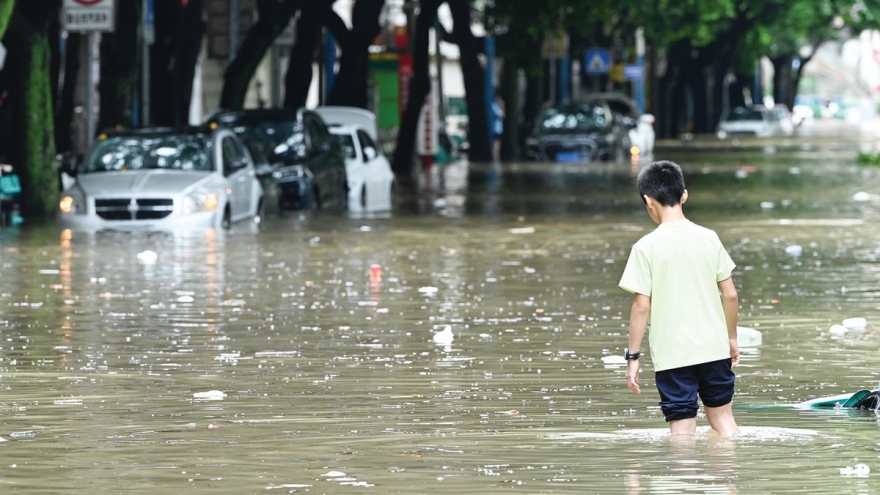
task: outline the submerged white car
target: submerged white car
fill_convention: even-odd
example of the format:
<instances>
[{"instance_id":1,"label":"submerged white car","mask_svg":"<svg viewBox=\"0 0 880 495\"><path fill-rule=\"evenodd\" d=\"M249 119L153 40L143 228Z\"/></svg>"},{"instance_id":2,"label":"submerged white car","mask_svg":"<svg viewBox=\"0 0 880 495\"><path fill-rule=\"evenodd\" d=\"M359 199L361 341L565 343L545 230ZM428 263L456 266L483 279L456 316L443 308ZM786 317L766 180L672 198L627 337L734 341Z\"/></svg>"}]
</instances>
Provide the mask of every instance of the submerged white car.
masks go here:
<instances>
[{"instance_id":1,"label":"submerged white car","mask_svg":"<svg viewBox=\"0 0 880 495\"><path fill-rule=\"evenodd\" d=\"M214 127L178 130L150 129L118 131L101 135L92 147L79 169L65 171L76 175L75 183L62 193L57 214L58 223L63 228L80 230L131 229L229 228L234 222L249 220L259 223L262 217L263 205L263 189L256 176L253 160L239 138L231 130Z\"/></svg>"},{"instance_id":2,"label":"submerged white car","mask_svg":"<svg viewBox=\"0 0 880 495\"><path fill-rule=\"evenodd\" d=\"M351 107L320 107L315 110L328 125L330 132L338 138L346 156L346 169L349 193L348 204L350 211L363 211L370 212L392 210L395 178L387 159L376 142L377 134L376 118L373 113L363 109Z\"/></svg>"}]
</instances>

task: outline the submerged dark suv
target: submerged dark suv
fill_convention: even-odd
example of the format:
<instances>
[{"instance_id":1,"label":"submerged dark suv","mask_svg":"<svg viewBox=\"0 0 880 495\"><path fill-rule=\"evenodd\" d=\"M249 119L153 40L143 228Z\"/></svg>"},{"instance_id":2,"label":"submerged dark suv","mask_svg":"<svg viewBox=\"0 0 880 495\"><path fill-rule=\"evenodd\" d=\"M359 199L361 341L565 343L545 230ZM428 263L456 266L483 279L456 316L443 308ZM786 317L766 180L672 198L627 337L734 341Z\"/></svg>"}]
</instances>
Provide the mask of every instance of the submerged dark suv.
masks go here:
<instances>
[{"instance_id":1,"label":"submerged dark suv","mask_svg":"<svg viewBox=\"0 0 880 495\"><path fill-rule=\"evenodd\" d=\"M270 109L252 109L235 111L219 111L209 116L206 123L227 127L247 141L249 147L258 149L267 162L256 168L265 181L270 173L279 188L279 208L284 209L313 209L335 205L343 208L347 206L347 182L344 152L339 145L338 140L330 134L325 123L317 113L308 110Z\"/></svg>"}]
</instances>

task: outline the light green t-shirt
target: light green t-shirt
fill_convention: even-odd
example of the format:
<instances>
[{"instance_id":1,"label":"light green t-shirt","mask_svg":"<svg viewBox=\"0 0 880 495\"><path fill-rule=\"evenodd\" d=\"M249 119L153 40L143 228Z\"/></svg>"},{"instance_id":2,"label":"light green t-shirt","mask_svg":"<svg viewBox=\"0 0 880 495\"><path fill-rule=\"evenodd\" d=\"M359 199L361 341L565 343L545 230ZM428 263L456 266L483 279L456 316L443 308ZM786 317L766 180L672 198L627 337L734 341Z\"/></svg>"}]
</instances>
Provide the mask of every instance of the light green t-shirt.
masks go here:
<instances>
[{"instance_id":1,"label":"light green t-shirt","mask_svg":"<svg viewBox=\"0 0 880 495\"><path fill-rule=\"evenodd\" d=\"M735 265L715 232L685 220L660 224L657 229L641 238L633 247L619 284L624 290L645 295L651 298L648 336L654 371L660 371L730 358L730 353L726 322L717 283L730 277Z\"/></svg>"}]
</instances>

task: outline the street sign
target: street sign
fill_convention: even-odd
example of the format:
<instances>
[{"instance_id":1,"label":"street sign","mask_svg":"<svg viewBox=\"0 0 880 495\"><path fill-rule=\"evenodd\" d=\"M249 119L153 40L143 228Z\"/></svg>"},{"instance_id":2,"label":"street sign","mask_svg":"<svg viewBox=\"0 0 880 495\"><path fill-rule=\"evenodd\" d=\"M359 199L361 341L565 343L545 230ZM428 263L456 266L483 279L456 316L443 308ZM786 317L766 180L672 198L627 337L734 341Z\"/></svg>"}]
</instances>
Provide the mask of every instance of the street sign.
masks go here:
<instances>
[{"instance_id":1,"label":"street sign","mask_svg":"<svg viewBox=\"0 0 880 495\"><path fill-rule=\"evenodd\" d=\"M592 75L602 75L607 74L610 68L610 53L608 49L594 48L586 50L584 61L585 73Z\"/></svg>"},{"instance_id":2,"label":"street sign","mask_svg":"<svg viewBox=\"0 0 880 495\"><path fill-rule=\"evenodd\" d=\"M63 8L63 29L70 32L111 32L115 30L115 0L64 0Z\"/></svg>"},{"instance_id":3,"label":"street sign","mask_svg":"<svg viewBox=\"0 0 880 495\"><path fill-rule=\"evenodd\" d=\"M642 80L644 77L644 66L637 64L625 65L623 74L625 80L632 81Z\"/></svg>"}]
</instances>

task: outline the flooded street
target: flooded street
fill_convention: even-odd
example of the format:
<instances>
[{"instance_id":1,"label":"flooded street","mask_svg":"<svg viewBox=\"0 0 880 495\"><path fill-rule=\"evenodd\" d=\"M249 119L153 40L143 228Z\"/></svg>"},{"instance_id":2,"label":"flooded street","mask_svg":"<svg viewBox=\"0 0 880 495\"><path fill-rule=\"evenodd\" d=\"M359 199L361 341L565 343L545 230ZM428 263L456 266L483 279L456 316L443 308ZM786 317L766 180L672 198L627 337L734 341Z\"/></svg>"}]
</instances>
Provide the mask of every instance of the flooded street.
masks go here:
<instances>
[{"instance_id":1,"label":"flooded street","mask_svg":"<svg viewBox=\"0 0 880 495\"><path fill-rule=\"evenodd\" d=\"M0 488L47 494L89 494L99 490L130 493L219 493L404 494L765 493L880 494L880 422L873 412L793 408L800 401L879 387L880 358L880 169L856 164L857 146L821 146L796 141L758 146L669 148L655 157L681 163L690 195L685 212L691 220L716 230L738 266L733 274L741 302L740 324L763 332L761 346L744 348L733 409L745 434L731 441L709 438L705 419L698 420L699 434L688 441L670 441L647 359L643 365L641 396L627 390L622 361L632 296L616 287L633 243L654 227L634 189L638 164L559 164L449 165L435 168L430 195L402 199L394 214L357 218L334 212L268 218L260 230L241 223L228 232L154 233L60 233L52 224L0 231L0 438ZM853 316L868 319L865 332L831 333L829 327ZM840 469L860 463L870 466L870 475L841 475ZM449 343L435 343L432 336L449 325L455 338Z\"/></svg>"}]
</instances>

